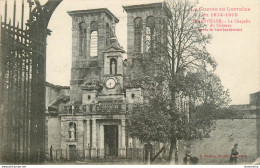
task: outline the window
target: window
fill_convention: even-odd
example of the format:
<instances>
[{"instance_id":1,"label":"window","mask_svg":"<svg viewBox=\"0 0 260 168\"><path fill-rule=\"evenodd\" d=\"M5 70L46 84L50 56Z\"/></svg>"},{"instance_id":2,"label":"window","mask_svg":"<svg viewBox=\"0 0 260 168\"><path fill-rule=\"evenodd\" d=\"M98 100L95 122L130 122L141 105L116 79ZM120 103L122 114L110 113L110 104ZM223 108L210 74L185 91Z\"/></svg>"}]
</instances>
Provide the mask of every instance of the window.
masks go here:
<instances>
[{"instance_id":1,"label":"window","mask_svg":"<svg viewBox=\"0 0 260 168\"><path fill-rule=\"evenodd\" d=\"M132 100L133 99L135 98L135 94L133 92L131 95Z\"/></svg>"},{"instance_id":2,"label":"window","mask_svg":"<svg viewBox=\"0 0 260 168\"><path fill-rule=\"evenodd\" d=\"M85 49L86 45L87 34L86 23L82 22L80 23L79 24L79 53L81 54L85 53Z\"/></svg>"},{"instance_id":3,"label":"window","mask_svg":"<svg viewBox=\"0 0 260 168\"><path fill-rule=\"evenodd\" d=\"M146 52L149 52L153 50L155 46L155 20L153 16L149 16L148 18L147 16L146 23Z\"/></svg>"},{"instance_id":4,"label":"window","mask_svg":"<svg viewBox=\"0 0 260 168\"><path fill-rule=\"evenodd\" d=\"M111 58L110 61L110 74L115 75L113 74L117 74L117 60L115 58Z\"/></svg>"},{"instance_id":5,"label":"window","mask_svg":"<svg viewBox=\"0 0 260 168\"><path fill-rule=\"evenodd\" d=\"M69 135L69 140L72 141L76 140L76 123L74 122L70 122L69 125L69 131L68 129Z\"/></svg>"},{"instance_id":6,"label":"window","mask_svg":"<svg viewBox=\"0 0 260 168\"><path fill-rule=\"evenodd\" d=\"M134 48L136 52L142 52L142 37L143 39L142 30L142 19L140 18L136 18L134 21Z\"/></svg>"},{"instance_id":7,"label":"window","mask_svg":"<svg viewBox=\"0 0 260 168\"><path fill-rule=\"evenodd\" d=\"M88 95L88 100L92 99L91 98L91 95Z\"/></svg>"},{"instance_id":8,"label":"window","mask_svg":"<svg viewBox=\"0 0 260 168\"><path fill-rule=\"evenodd\" d=\"M110 43L110 30L108 22L106 25L106 45L109 45Z\"/></svg>"},{"instance_id":9,"label":"window","mask_svg":"<svg viewBox=\"0 0 260 168\"><path fill-rule=\"evenodd\" d=\"M96 22L92 22L90 28L91 28L90 43L90 56L93 57L97 56L98 52L98 30L97 32L98 28L98 23Z\"/></svg>"}]
</instances>

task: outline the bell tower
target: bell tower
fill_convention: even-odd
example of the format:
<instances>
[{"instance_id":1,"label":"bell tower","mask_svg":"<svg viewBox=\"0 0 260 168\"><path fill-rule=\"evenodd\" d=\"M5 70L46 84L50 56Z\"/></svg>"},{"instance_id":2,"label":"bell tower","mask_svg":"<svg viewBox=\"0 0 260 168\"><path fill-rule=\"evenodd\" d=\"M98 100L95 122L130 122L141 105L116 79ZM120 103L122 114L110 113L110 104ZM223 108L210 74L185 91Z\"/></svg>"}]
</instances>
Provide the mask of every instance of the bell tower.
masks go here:
<instances>
[{"instance_id":1,"label":"bell tower","mask_svg":"<svg viewBox=\"0 0 260 168\"><path fill-rule=\"evenodd\" d=\"M104 8L98 9L83 10L71 11L67 12L72 18L72 59L71 78L70 85L71 93L70 98L71 102L82 104L82 96L83 92L81 88L85 83L97 83L103 81L104 69L104 55L103 51L112 44L110 40L113 34L112 31L114 25L120 21L115 17L108 9Z\"/></svg>"},{"instance_id":2,"label":"bell tower","mask_svg":"<svg viewBox=\"0 0 260 168\"><path fill-rule=\"evenodd\" d=\"M163 23L161 19L165 16L165 9L163 1L158 3L154 3L138 5L122 6L127 13L127 51L128 53L127 57L128 67L128 71L130 78L134 78L134 74L138 74L138 62L140 57L148 55L152 51L156 48L156 39L163 39L162 34L160 34L156 31L155 27L162 26L161 24Z\"/></svg>"}]
</instances>

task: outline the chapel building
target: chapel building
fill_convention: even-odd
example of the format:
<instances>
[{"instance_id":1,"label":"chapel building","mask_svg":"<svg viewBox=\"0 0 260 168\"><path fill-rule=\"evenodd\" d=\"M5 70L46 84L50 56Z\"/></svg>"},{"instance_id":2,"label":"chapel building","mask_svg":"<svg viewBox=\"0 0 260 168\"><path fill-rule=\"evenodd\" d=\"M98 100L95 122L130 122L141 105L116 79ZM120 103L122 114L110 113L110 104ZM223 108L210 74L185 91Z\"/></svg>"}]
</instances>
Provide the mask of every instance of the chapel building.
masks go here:
<instances>
[{"instance_id":1,"label":"chapel building","mask_svg":"<svg viewBox=\"0 0 260 168\"><path fill-rule=\"evenodd\" d=\"M51 85L47 85L47 94L48 112L47 121L48 133L47 137L48 145L46 148L48 154L50 149L61 150L60 156L64 158L66 154L71 161L78 156L88 158L103 158L106 156L125 157L127 153L127 148L139 148L141 144L137 139L133 139L129 137L127 131L128 115L133 111L134 107L143 103L143 91L140 86L131 84L131 80L136 72L135 63L139 56L149 51L153 45L147 45L147 39L152 42L153 35L156 22L155 16L163 10L163 3L155 3L150 4L125 6L123 7L127 14L127 60L122 58L126 51L120 46L116 36L115 27L119 20L115 15L105 8L85 10L69 11L68 13L72 19L72 62L70 87L62 87Z\"/></svg>"}]
</instances>

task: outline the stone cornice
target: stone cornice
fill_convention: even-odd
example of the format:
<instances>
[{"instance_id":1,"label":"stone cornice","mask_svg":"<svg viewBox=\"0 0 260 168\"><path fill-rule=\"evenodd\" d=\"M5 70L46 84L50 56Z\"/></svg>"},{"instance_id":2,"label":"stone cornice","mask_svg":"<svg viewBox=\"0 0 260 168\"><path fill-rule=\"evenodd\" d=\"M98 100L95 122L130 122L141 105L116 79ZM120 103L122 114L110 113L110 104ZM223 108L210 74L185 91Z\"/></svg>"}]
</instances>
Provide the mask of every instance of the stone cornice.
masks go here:
<instances>
[{"instance_id":1,"label":"stone cornice","mask_svg":"<svg viewBox=\"0 0 260 168\"><path fill-rule=\"evenodd\" d=\"M147 8L162 7L163 3L164 2L159 2L157 3L151 3L147 4L133 5L123 6L124 10L127 12L133 10L142 9Z\"/></svg>"},{"instance_id":2,"label":"stone cornice","mask_svg":"<svg viewBox=\"0 0 260 168\"><path fill-rule=\"evenodd\" d=\"M119 21L119 19L111 12L106 8L100 8L98 9L93 9L85 10L81 10L69 11L67 12L70 16L83 14L87 14L100 13L104 12L105 13L111 17L112 19L113 17L116 23L120 22Z\"/></svg>"}]
</instances>

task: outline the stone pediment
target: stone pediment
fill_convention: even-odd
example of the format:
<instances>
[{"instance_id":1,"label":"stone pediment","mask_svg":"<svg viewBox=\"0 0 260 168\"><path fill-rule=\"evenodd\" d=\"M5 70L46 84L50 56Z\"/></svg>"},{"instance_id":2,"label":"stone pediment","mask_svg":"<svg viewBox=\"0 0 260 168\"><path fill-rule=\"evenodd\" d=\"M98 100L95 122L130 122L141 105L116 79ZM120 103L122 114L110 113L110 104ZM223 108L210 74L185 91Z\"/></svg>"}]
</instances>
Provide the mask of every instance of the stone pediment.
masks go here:
<instances>
[{"instance_id":1,"label":"stone pediment","mask_svg":"<svg viewBox=\"0 0 260 168\"><path fill-rule=\"evenodd\" d=\"M105 53L114 52L120 52L124 53L125 52L120 46L116 46L112 45L110 46L106 49L104 50L106 51L102 51Z\"/></svg>"},{"instance_id":2,"label":"stone pediment","mask_svg":"<svg viewBox=\"0 0 260 168\"><path fill-rule=\"evenodd\" d=\"M120 52L124 53L125 52L118 42L117 38L115 36L110 39L111 43L111 45L106 48L103 52L105 53L112 52Z\"/></svg>"}]
</instances>

